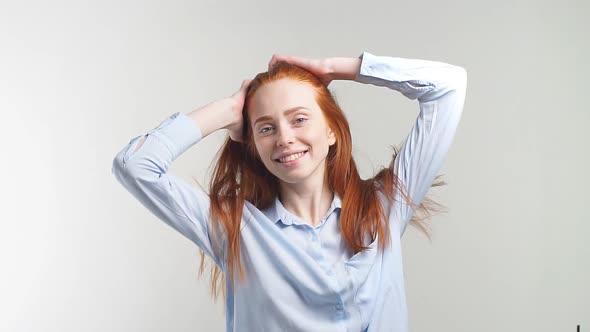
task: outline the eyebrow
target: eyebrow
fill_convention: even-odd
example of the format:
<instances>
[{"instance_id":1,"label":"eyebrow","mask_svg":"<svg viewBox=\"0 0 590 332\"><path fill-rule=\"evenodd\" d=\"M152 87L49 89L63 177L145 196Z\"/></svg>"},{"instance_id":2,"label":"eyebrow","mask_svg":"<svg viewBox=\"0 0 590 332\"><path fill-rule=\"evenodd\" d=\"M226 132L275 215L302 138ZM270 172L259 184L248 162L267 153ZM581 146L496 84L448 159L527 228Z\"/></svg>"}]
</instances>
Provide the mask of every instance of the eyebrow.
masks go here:
<instances>
[{"instance_id":1,"label":"eyebrow","mask_svg":"<svg viewBox=\"0 0 590 332\"><path fill-rule=\"evenodd\" d=\"M292 113L301 109L308 109L302 106L297 106L292 108L291 108L283 112L285 116L287 116ZM253 126L256 126L257 123L261 121L271 120L273 118L269 116L261 116L255 121Z\"/></svg>"}]
</instances>

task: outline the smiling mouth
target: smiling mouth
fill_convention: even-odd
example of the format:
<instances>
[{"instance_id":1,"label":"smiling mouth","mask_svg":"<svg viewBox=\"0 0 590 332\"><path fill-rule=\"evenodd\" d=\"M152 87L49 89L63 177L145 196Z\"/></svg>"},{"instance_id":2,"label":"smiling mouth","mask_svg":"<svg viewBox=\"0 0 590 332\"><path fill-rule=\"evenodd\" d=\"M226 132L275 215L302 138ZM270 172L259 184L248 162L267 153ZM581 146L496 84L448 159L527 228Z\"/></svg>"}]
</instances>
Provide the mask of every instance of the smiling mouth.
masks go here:
<instances>
[{"instance_id":1,"label":"smiling mouth","mask_svg":"<svg viewBox=\"0 0 590 332\"><path fill-rule=\"evenodd\" d=\"M291 155L283 158L275 159L275 161L281 163L285 163L296 160L300 158L309 151L307 150L302 152L294 154Z\"/></svg>"}]
</instances>

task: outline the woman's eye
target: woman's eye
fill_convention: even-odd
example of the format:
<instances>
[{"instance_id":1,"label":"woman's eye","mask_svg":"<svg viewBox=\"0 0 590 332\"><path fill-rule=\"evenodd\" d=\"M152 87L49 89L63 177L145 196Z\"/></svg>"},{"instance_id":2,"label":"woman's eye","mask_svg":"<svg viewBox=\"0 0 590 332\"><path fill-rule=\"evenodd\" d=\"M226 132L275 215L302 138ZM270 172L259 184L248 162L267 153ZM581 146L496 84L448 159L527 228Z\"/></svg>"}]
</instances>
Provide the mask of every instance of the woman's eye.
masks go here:
<instances>
[{"instance_id":1,"label":"woman's eye","mask_svg":"<svg viewBox=\"0 0 590 332\"><path fill-rule=\"evenodd\" d=\"M259 134L265 134L270 132L271 129L272 131L272 127L266 127L259 129ZM300 124L308 120L307 118L298 118L294 121L298 124Z\"/></svg>"}]
</instances>

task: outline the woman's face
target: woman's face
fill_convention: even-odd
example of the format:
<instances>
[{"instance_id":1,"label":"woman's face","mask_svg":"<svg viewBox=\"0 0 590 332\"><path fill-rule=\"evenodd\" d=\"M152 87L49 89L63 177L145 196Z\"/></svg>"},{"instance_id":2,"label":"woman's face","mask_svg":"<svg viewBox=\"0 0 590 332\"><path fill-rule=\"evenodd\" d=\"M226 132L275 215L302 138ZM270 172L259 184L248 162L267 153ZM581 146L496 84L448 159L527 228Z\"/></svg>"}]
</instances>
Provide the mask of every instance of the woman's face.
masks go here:
<instances>
[{"instance_id":1,"label":"woman's face","mask_svg":"<svg viewBox=\"0 0 590 332\"><path fill-rule=\"evenodd\" d=\"M315 178L323 180L325 165L325 160L330 146L335 143L334 135L328 126L321 110L315 100L315 93L312 87L306 83L296 81L288 79L281 79L264 85L258 89L250 101L249 112L250 126L257 151L261 160L269 171L283 181L292 184ZM286 154L288 159L278 160Z\"/></svg>"}]
</instances>

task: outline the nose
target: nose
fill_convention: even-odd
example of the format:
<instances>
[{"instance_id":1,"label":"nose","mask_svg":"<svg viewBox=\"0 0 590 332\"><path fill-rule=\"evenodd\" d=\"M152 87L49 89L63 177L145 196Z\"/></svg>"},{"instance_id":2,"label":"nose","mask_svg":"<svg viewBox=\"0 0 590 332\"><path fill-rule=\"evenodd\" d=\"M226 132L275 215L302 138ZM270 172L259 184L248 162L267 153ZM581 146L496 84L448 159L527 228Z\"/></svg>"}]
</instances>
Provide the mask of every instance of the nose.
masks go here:
<instances>
[{"instance_id":1,"label":"nose","mask_svg":"<svg viewBox=\"0 0 590 332\"><path fill-rule=\"evenodd\" d=\"M279 128L277 128L277 138L276 145L279 146L286 146L293 143L294 141L294 134L292 129L288 126L282 126Z\"/></svg>"}]
</instances>

